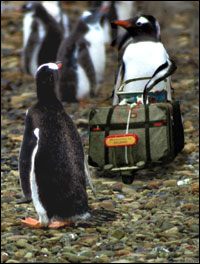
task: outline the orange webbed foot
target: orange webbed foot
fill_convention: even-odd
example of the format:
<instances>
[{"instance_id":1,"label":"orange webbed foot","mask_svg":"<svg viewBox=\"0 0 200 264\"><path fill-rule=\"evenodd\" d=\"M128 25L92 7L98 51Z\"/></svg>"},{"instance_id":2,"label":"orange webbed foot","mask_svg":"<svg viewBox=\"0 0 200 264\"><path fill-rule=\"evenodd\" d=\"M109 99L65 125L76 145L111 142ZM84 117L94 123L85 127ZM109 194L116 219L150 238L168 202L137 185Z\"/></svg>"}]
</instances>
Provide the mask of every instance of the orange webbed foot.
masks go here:
<instances>
[{"instance_id":1,"label":"orange webbed foot","mask_svg":"<svg viewBox=\"0 0 200 264\"><path fill-rule=\"evenodd\" d=\"M42 227L39 221L35 219L28 217L26 219L22 219L21 222L31 227L37 228L41 228Z\"/></svg>"},{"instance_id":2,"label":"orange webbed foot","mask_svg":"<svg viewBox=\"0 0 200 264\"><path fill-rule=\"evenodd\" d=\"M56 221L52 223L47 227L52 228L58 228L66 226L70 226L74 223L68 222L62 222Z\"/></svg>"}]
</instances>

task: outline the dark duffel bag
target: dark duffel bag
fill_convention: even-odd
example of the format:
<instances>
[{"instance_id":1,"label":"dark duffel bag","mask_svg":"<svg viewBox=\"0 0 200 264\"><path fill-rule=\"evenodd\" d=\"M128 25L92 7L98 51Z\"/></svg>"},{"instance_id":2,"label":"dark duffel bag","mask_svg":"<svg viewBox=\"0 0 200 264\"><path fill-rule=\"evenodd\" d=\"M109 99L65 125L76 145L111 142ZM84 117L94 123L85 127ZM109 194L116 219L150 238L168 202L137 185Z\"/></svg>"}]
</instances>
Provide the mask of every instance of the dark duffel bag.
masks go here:
<instances>
[{"instance_id":1,"label":"dark duffel bag","mask_svg":"<svg viewBox=\"0 0 200 264\"><path fill-rule=\"evenodd\" d=\"M89 165L102 168L109 167L113 170L128 169L133 169L143 168L149 165L166 163L172 161L184 146L184 135L179 102L175 101L176 102L145 104L138 104L132 107L129 104L120 106L98 107L91 110L89 117Z\"/></svg>"}]
</instances>

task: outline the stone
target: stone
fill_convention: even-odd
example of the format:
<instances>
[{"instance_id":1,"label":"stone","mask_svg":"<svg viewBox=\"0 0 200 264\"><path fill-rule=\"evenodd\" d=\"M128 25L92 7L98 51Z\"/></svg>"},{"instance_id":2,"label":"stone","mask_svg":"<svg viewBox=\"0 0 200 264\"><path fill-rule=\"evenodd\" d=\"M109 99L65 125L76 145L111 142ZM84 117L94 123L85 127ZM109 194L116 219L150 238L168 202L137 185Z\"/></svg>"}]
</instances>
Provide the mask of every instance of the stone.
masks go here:
<instances>
[{"instance_id":1,"label":"stone","mask_svg":"<svg viewBox=\"0 0 200 264\"><path fill-rule=\"evenodd\" d=\"M63 252L62 256L66 258L71 262L73 263L77 263L82 262L87 260L88 258L83 256L79 256L75 254L68 252Z\"/></svg>"},{"instance_id":2,"label":"stone","mask_svg":"<svg viewBox=\"0 0 200 264\"><path fill-rule=\"evenodd\" d=\"M92 235L88 236L84 236L79 238L78 243L85 246L91 246L95 244L98 240L98 236L96 235Z\"/></svg>"},{"instance_id":3,"label":"stone","mask_svg":"<svg viewBox=\"0 0 200 264\"><path fill-rule=\"evenodd\" d=\"M179 231L178 227L176 226L174 227L173 227L164 231L163 233L168 234L174 233L178 233Z\"/></svg>"},{"instance_id":4,"label":"stone","mask_svg":"<svg viewBox=\"0 0 200 264\"><path fill-rule=\"evenodd\" d=\"M199 183L196 183L192 184L192 192L195 193L199 192Z\"/></svg>"},{"instance_id":5,"label":"stone","mask_svg":"<svg viewBox=\"0 0 200 264\"><path fill-rule=\"evenodd\" d=\"M117 250L115 254L118 256L121 256L129 254L131 251L132 253L132 248L130 247L126 247L126 248L119 250Z\"/></svg>"},{"instance_id":6,"label":"stone","mask_svg":"<svg viewBox=\"0 0 200 264\"><path fill-rule=\"evenodd\" d=\"M163 181L163 185L170 187L172 186L176 186L177 185L177 181L172 179L170 180Z\"/></svg>"},{"instance_id":7,"label":"stone","mask_svg":"<svg viewBox=\"0 0 200 264\"><path fill-rule=\"evenodd\" d=\"M23 257L29 259L33 258L33 253L29 252L27 253L25 253L27 254Z\"/></svg>"},{"instance_id":8,"label":"stone","mask_svg":"<svg viewBox=\"0 0 200 264\"><path fill-rule=\"evenodd\" d=\"M163 183L163 181L158 181L160 180L156 181L150 181L147 185L148 188L151 189L159 189L159 188Z\"/></svg>"},{"instance_id":9,"label":"stone","mask_svg":"<svg viewBox=\"0 0 200 264\"><path fill-rule=\"evenodd\" d=\"M184 122L183 125L184 128L189 128L193 127L193 123L190 121L188 120Z\"/></svg>"},{"instance_id":10,"label":"stone","mask_svg":"<svg viewBox=\"0 0 200 264\"><path fill-rule=\"evenodd\" d=\"M196 149L197 145L193 143L187 143L184 147L182 151L184 153L188 154L192 152Z\"/></svg>"},{"instance_id":11,"label":"stone","mask_svg":"<svg viewBox=\"0 0 200 264\"><path fill-rule=\"evenodd\" d=\"M125 232L123 230L119 229L116 229L111 231L111 236L116 237L114 238L121 239L125 234Z\"/></svg>"}]
</instances>

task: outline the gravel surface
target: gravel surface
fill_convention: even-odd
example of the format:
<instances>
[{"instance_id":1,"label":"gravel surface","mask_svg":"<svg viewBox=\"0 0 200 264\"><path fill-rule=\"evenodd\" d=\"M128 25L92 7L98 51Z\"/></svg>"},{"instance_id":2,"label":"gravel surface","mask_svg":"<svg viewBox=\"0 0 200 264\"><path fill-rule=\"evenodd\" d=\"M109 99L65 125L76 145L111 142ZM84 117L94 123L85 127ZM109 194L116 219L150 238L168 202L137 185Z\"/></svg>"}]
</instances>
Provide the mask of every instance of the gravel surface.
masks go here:
<instances>
[{"instance_id":1,"label":"gravel surface","mask_svg":"<svg viewBox=\"0 0 200 264\"><path fill-rule=\"evenodd\" d=\"M160 23L162 40L169 54L175 61L178 68L172 79L176 99L180 100L185 134L185 147L175 160L169 164L148 169L137 171L133 183L129 185L123 184L120 175L114 174L102 173L91 167L92 179L97 192L96 198L88 186L89 203L92 209L100 210L102 208L116 215L111 221L106 218L95 224L80 225L58 229L33 229L23 225L19 220L27 216L37 218L33 204L18 204L17 201L23 196L19 183L18 161L20 146L23 138L25 111L35 102L36 96L35 86L33 77L23 74L21 68L22 34L22 15L13 11L15 7L19 7L24 1L0 1L4 3L2 17L2 42L1 56L2 72L1 92L2 96L2 145L1 200L2 210L1 263L130 263L199 263L199 221L198 217L199 207L198 197L199 193L199 137L198 64L198 1L163 1L153 2L135 1L135 7L139 13L148 13L154 15ZM98 96L88 102L93 105L108 97L112 92L117 66L117 55L115 50L108 48L107 53L107 65L104 82ZM87 106L80 107L76 104L64 104L65 108L76 124L81 136L87 154L88 146L88 114L91 108ZM63 1L63 5L73 22L77 19L81 12L89 6L87 1Z\"/></svg>"}]
</instances>

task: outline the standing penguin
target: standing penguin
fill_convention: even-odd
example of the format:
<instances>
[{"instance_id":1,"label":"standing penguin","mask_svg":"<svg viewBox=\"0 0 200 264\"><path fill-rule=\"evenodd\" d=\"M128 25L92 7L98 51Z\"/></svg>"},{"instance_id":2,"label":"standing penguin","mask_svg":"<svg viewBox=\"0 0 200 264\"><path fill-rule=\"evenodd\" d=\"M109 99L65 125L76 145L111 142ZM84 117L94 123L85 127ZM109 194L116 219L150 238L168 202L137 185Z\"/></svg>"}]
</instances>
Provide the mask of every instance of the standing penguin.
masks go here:
<instances>
[{"instance_id":1,"label":"standing penguin","mask_svg":"<svg viewBox=\"0 0 200 264\"><path fill-rule=\"evenodd\" d=\"M63 32L64 37L67 37L69 34L69 19L67 15L63 10L61 6L61 5L60 1L43 1L42 4L48 12L48 13L52 15L57 22L57 23L61 25Z\"/></svg>"},{"instance_id":2,"label":"standing penguin","mask_svg":"<svg viewBox=\"0 0 200 264\"><path fill-rule=\"evenodd\" d=\"M102 21L102 25L104 30L104 35L105 43L114 46L118 39L125 31L123 28L111 27L111 22L115 20L120 20L127 19L133 17L134 12L135 8L134 1L93 1L90 3L94 7L102 7L109 6L109 9L107 13L104 17Z\"/></svg>"},{"instance_id":3,"label":"standing penguin","mask_svg":"<svg viewBox=\"0 0 200 264\"><path fill-rule=\"evenodd\" d=\"M79 134L73 122L69 116L65 111L61 103L57 98L55 92L55 83L58 76L58 70L62 64L48 63L40 66L37 71L36 76L37 94L38 102L29 109L26 116L24 136L20 153L19 163L20 175L20 181L23 192L28 199L31 195L37 213L39 217L39 221L29 218L22 220L23 223L37 227L43 226L56 227L62 226L64 223L57 222L52 224L53 220L74 222L78 219L85 219L89 217L88 206L88 199L86 190L85 159L83 148Z\"/></svg>"},{"instance_id":4,"label":"standing penguin","mask_svg":"<svg viewBox=\"0 0 200 264\"><path fill-rule=\"evenodd\" d=\"M96 95L100 85L103 80L106 60L103 30L99 22L107 10L95 9L93 12L85 11L68 38L65 38L60 45L56 59L62 61L63 65L59 75L59 80L57 90L60 100L68 102L75 102L83 100L90 95Z\"/></svg>"},{"instance_id":5,"label":"standing penguin","mask_svg":"<svg viewBox=\"0 0 200 264\"><path fill-rule=\"evenodd\" d=\"M32 1L27 3L23 5L22 10L25 14L23 22L24 41L23 46L23 68L25 72L34 76L37 70L38 66L44 63L55 61L58 49L61 42L63 38L63 30L61 26L52 16L43 5L36 1Z\"/></svg>"},{"instance_id":6,"label":"standing penguin","mask_svg":"<svg viewBox=\"0 0 200 264\"><path fill-rule=\"evenodd\" d=\"M123 91L126 92L146 92L152 90L152 95L154 92L156 101L163 101L166 99L171 101L171 87L169 74L170 76L176 69L175 63L170 59L163 45L160 40L160 27L158 22L152 15L142 15L131 19L119 21L114 21L113 24L121 26L128 31L124 34L118 47L119 51L119 68L114 94L113 105L118 104L118 98L116 93L122 82L130 79L137 78L150 77L150 80L142 80L130 83L126 85ZM167 78L167 95L165 95L164 90L165 84L164 79Z\"/></svg>"}]
</instances>

